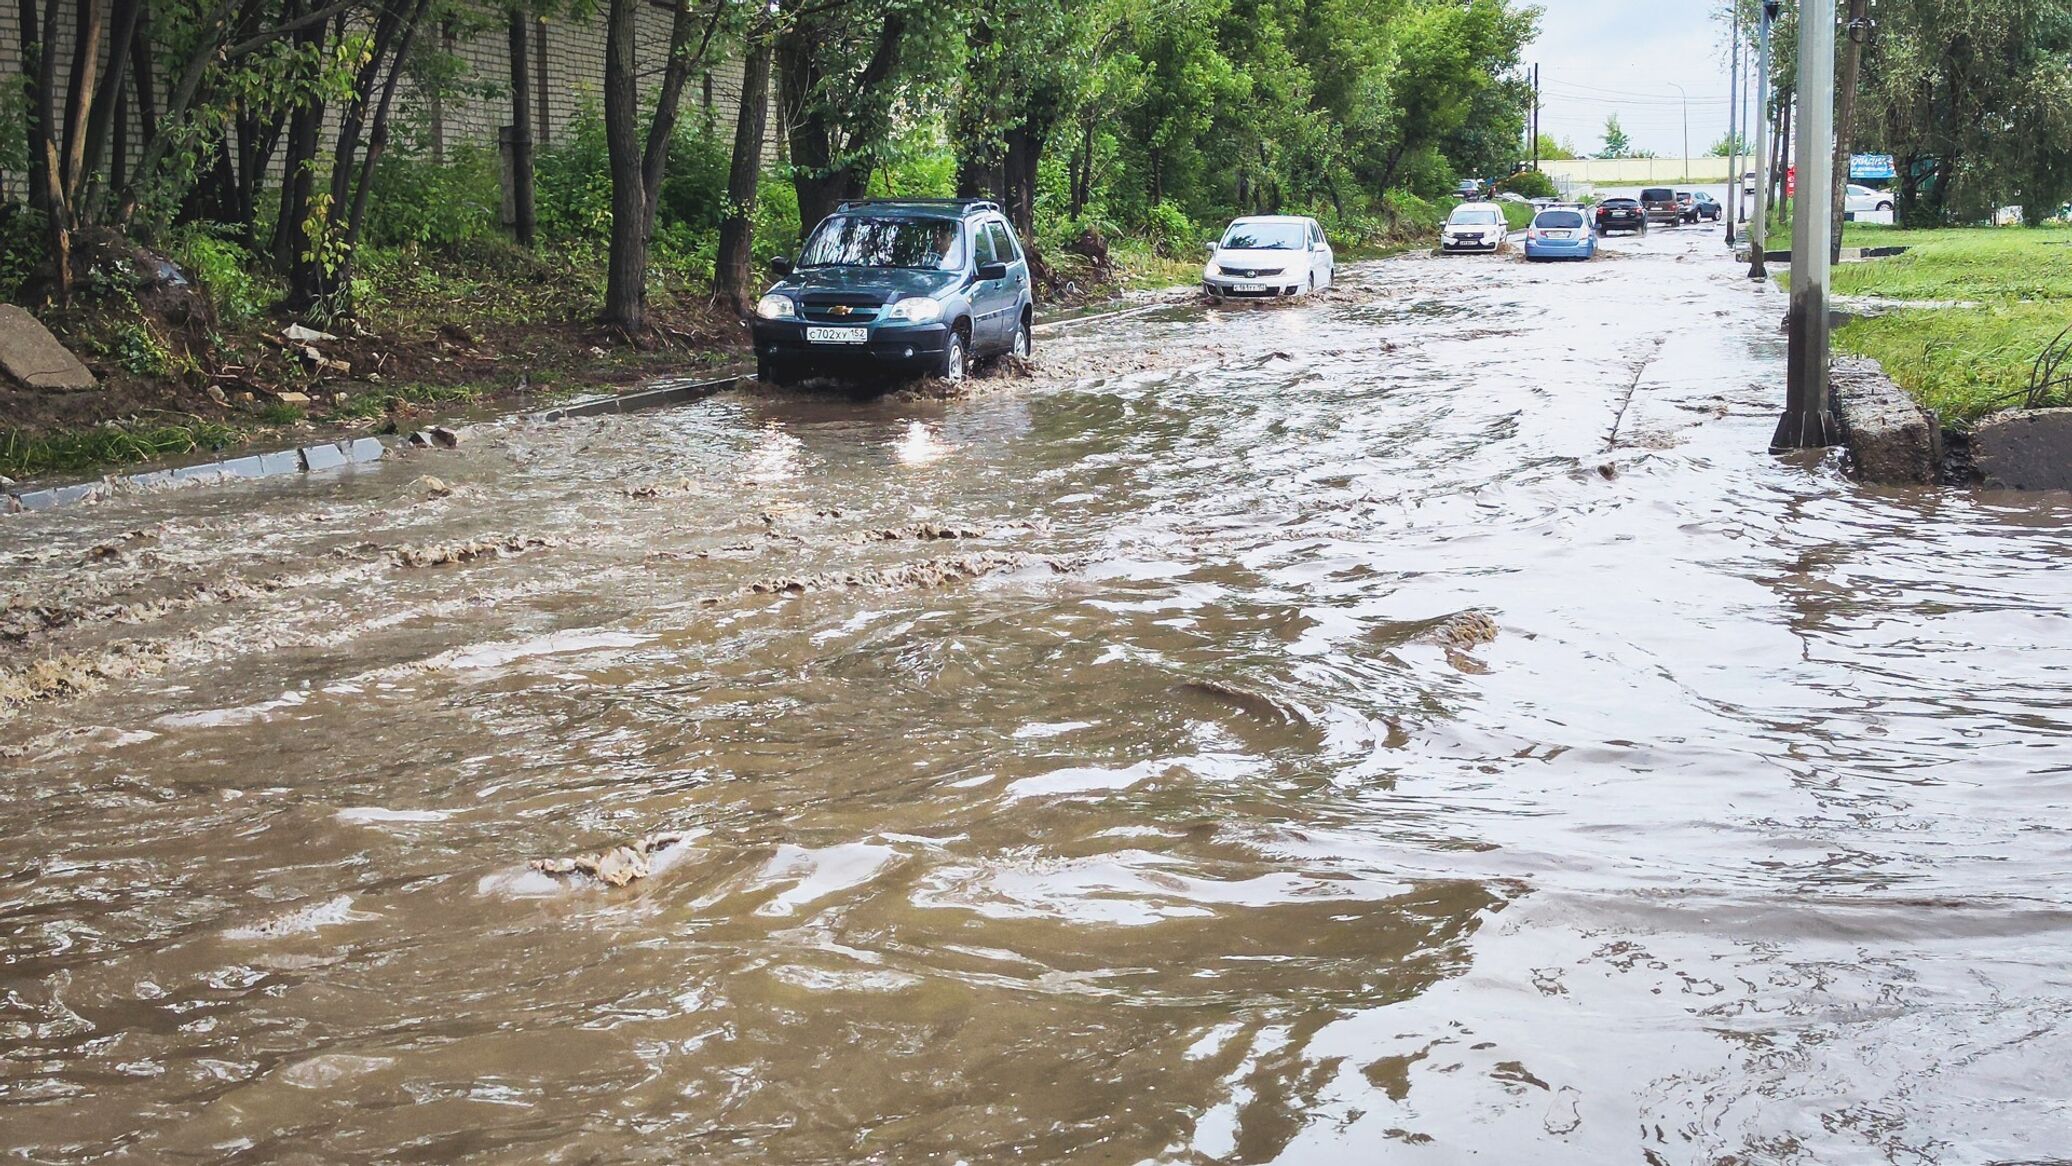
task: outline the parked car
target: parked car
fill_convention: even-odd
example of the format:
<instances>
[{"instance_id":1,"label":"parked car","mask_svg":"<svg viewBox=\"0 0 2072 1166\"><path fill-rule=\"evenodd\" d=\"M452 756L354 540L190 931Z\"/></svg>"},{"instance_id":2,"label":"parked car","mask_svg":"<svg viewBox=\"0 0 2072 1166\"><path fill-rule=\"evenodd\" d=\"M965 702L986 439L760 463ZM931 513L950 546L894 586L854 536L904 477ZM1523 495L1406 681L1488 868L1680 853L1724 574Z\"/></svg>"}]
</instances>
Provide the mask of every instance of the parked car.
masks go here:
<instances>
[{"instance_id":1,"label":"parked car","mask_svg":"<svg viewBox=\"0 0 2072 1166\"><path fill-rule=\"evenodd\" d=\"M1594 259L1596 239L1582 211L1574 207L1556 207L1538 212L1527 229L1524 247L1525 258L1529 261L1552 258Z\"/></svg>"},{"instance_id":2,"label":"parked car","mask_svg":"<svg viewBox=\"0 0 2072 1166\"><path fill-rule=\"evenodd\" d=\"M1660 222L1675 224L1682 220L1683 210L1672 188L1651 187L1641 190L1639 202L1648 224Z\"/></svg>"},{"instance_id":3,"label":"parked car","mask_svg":"<svg viewBox=\"0 0 2072 1166\"><path fill-rule=\"evenodd\" d=\"M1296 295L1330 286L1335 274L1335 256L1316 220L1297 216L1258 216L1235 219L1215 245L1203 272L1202 289L1214 298L1265 298Z\"/></svg>"},{"instance_id":4,"label":"parked car","mask_svg":"<svg viewBox=\"0 0 2072 1166\"><path fill-rule=\"evenodd\" d=\"M1697 221L1697 216L1694 195L1689 191L1675 191L1675 198L1680 211L1681 221L1685 223L1693 223Z\"/></svg>"},{"instance_id":5,"label":"parked car","mask_svg":"<svg viewBox=\"0 0 2072 1166\"><path fill-rule=\"evenodd\" d=\"M1845 211L1850 214L1893 211L1894 205L1890 193L1850 182L1846 187L1845 202Z\"/></svg>"},{"instance_id":6,"label":"parked car","mask_svg":"<svg viewBox=\"0 0 2072 1166\"><path fill-rule=\"evenodd\" d=\"M1495 252L1508 240L1508 226L1502 208L1495 203L1471 202L1459 205L1449 214L1440 231L1440 247L1442 251L1481 250Z\"/></svg>"},{"instance_id":7,"label":"parked car","mask_svg":"<svg viewBox=\"0 0 2072 1166\"><path fill-rule=\"evenodd\" d=\"M1692 194L1695 213L1693 221L1702 220L1720 222L1724 207L1707 192L1697 191Z\"/></svg>"},{"instance_id":8,"label":"parked car","mask_svg":"<svg viewBox=\"0 0 2072 1166\"><path fill-rule=\"evenodd\" d=\"M995 202L967 199L890 199L846 202L814 228L794 261L779 258L771 264L782 277L758 302L752 329L759 379L782 385L810 375L881 371L933 374L951 382L963 379L973 358L1004 353L1028 356L1032 348L1033 305L1028 264L1013 230Z\"/></svg>"},{"instance_id":9,"label":"parked car","mask_svg":"<svg viewBox=\"0 0 2072 1166\"><path fill-rule=\"evenodd\" d=\"M1482 184L1478 181L1473 179L1464 179L1457 183L1454 192L1456 198L1461 201L1473 201L1481 198L1483 194Z\"/></svg>"},{"instance_id":10,"label":"parked car","mask_svg":"<svg viewBox=\"0 0 2072 1166\"><path fill-rule=\"evenodd\" d=\"M1647 228L1647 218L1637 199L1617 197L1605 200L1597 206L1595 213L1595 228L1600 235L1607 235L1614 231L1632 231L1644 234Z\"/></svg>"}]
</instances>

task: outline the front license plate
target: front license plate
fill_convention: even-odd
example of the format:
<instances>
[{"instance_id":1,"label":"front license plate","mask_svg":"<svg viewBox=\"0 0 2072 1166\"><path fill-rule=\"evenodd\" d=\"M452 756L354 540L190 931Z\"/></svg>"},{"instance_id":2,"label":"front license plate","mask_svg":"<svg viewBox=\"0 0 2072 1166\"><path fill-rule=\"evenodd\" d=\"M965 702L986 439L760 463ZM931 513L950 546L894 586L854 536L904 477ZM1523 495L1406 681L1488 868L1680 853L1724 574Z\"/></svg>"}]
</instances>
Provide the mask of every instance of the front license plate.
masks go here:
<instances>
[{"instance_id":1,"label":"front license plate","mask_svg":"<svg viewBox=\"0 0 2072 1166\"><path fill-rule=\"evenodd\" d=\"M806 328L806 338L811 343L848 344L861 344L867 341L868 328L861 327L810 327Z\"/></svg>"},{"instance_id":2,"label":"front license plate","mask_svg":"<svg viewBox=\"0 0 2072 1166\"><path fill-rule=\"evenodd\" d=\"M1232 290L1244 292L1265 290L1266 285L1255 282L1239 282L1232 285Z\"/></svg>"}]
</instances>

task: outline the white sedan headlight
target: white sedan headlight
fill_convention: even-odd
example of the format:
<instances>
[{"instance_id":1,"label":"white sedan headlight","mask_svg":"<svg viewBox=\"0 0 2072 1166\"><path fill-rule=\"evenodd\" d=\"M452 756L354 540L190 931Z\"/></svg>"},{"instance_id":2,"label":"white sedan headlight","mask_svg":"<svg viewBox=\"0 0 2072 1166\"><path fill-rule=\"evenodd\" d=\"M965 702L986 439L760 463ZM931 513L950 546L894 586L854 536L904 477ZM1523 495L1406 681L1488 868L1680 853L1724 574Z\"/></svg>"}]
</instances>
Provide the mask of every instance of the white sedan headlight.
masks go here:
<instances>
[{"instance_id":1,"label":"white sedan headlight","mask_svg":"<svg viewBox=\"0 0 2072 1166\"><path fill-rule=\"evenodd\" d=\"M794 301L787 296L772 293L764 296L758 301L755 311L759 318L774 320L796 318L797 312Z\"/></svg>"},{"instance_id":2,"label":"white sedan headlight","mask_svg":"<svg viewBox=\"0 0 2072 1166\"><path fill-rule=\"evenodd\" d=\"M927 323L942 319L943 307L939 301L928 297L910 297L897 301L885 315L884 319L917 323Z\"/></svg>"}]
</instances>

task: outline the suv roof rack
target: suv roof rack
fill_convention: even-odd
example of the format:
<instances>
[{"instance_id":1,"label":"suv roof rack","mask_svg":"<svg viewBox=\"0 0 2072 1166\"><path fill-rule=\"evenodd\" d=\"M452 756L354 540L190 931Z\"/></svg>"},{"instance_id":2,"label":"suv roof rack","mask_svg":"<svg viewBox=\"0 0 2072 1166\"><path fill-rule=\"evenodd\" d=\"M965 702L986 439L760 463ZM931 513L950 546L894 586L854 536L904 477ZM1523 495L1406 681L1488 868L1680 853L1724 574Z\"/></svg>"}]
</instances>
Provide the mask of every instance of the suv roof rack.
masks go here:
<instances>
[{"instance_id":1,"label":"suv roof rack","mask_svg":"<svg viewBox=\"0 0 2072 1166\"><path fill-rule=\"evenodd\" d=\"M874 206L899 205L941 207L945 209L960 209L965 213L988 211L1000 212L1000 206L994 200L978 198L882 197L845 200L836 205L838 211Z\"/></svg>"}]
</instances>

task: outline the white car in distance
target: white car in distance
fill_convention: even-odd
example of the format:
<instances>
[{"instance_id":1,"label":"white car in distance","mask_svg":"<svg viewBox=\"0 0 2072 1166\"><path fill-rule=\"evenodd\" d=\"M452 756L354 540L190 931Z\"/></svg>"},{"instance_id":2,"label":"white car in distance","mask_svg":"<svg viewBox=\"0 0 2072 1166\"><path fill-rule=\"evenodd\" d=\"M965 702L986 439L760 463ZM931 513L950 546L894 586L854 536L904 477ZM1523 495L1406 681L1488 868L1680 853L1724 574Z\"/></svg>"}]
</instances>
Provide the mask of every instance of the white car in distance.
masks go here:
<instances>
[{"instance_id":1,"label":"white car in distance","mask_svg":"<svg viewBox=\"0 0 2072 1166\"><path fill-rule=\"evenodd\" d=\"M1203 290L1215 299L1236 298L1258 299L1295 296L1331 286L1335 272L1334 254L1316 220L1299 216L1256 216L1235 219L1214 245L1202 277Z\"/></svg>"},{"instance_id":2,"label":"white car in distance","mask_svg":"<svg viewBox=\"0 0 2072 1166\"><path fill-rule=\"evenodd\" d=\"M1887 192L1850 182L1846 185L1845 202L1845 211L1852 215L1892 211L1894 207L1892 196Z\"/></svg>"},{"instance_id":3,"label":"white car in distance","mask_svg":"<svg viewBox=\"0 0 2072 1166\"><path fill-rule=\"evenodd\" d=\"M1458 205L1449 214L1440 230L1440 247L1442 251L1480 250L1494 252L1499 251L1507 240L1508 231L1506 218L1500 205L1489 202L1471 202Z\"/></svg>"}]
</instances>

